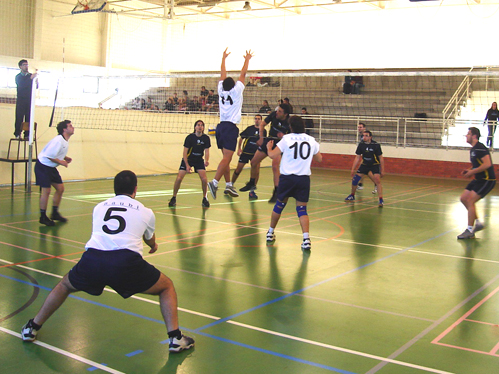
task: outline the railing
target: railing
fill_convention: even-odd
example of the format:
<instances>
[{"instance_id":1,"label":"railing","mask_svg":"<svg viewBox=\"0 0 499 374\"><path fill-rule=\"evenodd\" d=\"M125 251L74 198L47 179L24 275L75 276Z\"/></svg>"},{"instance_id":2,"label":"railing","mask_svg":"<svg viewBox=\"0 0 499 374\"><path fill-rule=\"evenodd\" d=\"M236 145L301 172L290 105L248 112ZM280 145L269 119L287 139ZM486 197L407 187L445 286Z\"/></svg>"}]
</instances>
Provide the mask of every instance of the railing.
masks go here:
<instances>
[{"instance_id":1,"label":"railing","mask_svg":"<svg viewBox=\"0 0 499 374\"><path fill-rule=\"evenodd\" d=\"M442 130L443 132L447 131L449 127L453 125L453 121L457 116L459 112L460 108L470 97L470 88L475 78L470 78L469 76L465 76L465 77L447 104L442 111Z\"/></svg>"}]
</instances>

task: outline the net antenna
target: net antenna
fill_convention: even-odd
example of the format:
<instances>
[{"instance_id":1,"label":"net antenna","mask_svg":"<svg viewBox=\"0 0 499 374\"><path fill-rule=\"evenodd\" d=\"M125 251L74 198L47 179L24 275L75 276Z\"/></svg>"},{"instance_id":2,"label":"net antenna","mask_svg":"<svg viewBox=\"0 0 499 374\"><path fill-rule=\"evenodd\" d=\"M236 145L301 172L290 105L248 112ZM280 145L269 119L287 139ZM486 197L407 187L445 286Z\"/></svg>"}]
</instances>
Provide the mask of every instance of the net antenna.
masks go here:
<instances>
[{"instance_id":1,"label":"net antenna","mask_svg":"<svg viewBox=\"0 0 499 374\"><path fill-rule=\"evenodd\" d=\"M103 0L78 0L76 4L76 5L71 12L72 14L76 14L94 12L98 12L102 11L105 6L106 6L107 2Z\"/></svg>"}]
</instances>

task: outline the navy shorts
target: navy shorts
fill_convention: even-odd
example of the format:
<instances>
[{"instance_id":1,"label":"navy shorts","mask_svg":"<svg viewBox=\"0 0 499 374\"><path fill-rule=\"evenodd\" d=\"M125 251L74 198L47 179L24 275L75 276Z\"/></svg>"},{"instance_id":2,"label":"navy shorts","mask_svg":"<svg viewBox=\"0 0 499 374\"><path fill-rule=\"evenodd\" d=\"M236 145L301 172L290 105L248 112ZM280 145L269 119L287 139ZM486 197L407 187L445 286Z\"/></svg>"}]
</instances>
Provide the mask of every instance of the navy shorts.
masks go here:
<instances>
[{"instance_id":1,"label":"navy shorts","mask_svg":"<svg viewBox=\"0 0 499 374\"><path fill-rule=\"evenodd\" d=\"M36 180L36 184L43 188L50 188L52 183L59 184L63 184L62 179L56 167L51 167L44 165L37 160L34 168Z\"/></svg>"},{"instance_id":2,"label":"navy shorts","mask_svg":"<svg viewBox=\"0 0 499 374\"><path fill-rule=\"evenodd\" d=\"M89 248L82 256L80 260L69 272L68 277L71 284L75 289L83 291L95 296L102 294L104 287L109 286L124 298L127 298L137 293L141 293L149 289L158 281L161 274L154 266L145 261L139 253L127 249L123 249L110 251L105 251Z\"/></svg>"},{"instance_id":3,"label":"navy shorts","mask_svg":"<svg viewBox=\"0 0 499 374\"><path fill-rule=\"evenodd\" d=\"M357 172L358 173L367 175L370 171L371 172L374 174L380 174L380 166L379 164L371 165L367 165L361 164Z\"/></svg>"},{"instance_id":4,"label":"navy shorts","mask_svg":"<svg viewBox=\"0 0 499 374\"><path fill-rule=\"evenodd\" d=\"M264 138L262 145L258 147L258 151L259 150L263 152L268 156L267 144L270 140L274 140L274 145L272 149L274 149L277 147L277 143L281 140L279 138L279 140L267 138Z\"/></svg>"},{"instance_id":5,"label":"navy shorts","mask_svg":"<svg viewBox=\"0 0 499 374\"><path fill-rule=\"evenodd\" d=\"M291 175L284 175L280 174L277 196L277 199L282 202L287 198L292 197L301 202L308 202L310 193L310 176L306 175L305 176Z\"/></svg>"},{"instance_id":6,"label":"navy shorts","mask_svg":"<svg viewBox=\"0 0 499 374\"><path fill-rule=\"evenodd\" d=\"M218 124L216 130L216 135L217 145L219 149L225 149L230 150L235 152L237 144L237 139L239 135L239 129L235 124L231 122L223 121Z\"/></svg>"},{"instance_id":7,"label":"navy shorts","mask_svg":"<svg viewBox=\"0 0 499 374\"><path fill-rule=\"evenodd\" d=\"M204 160L202 159L198 160L188 160L190 166L193 167L194 167L195 172L198 172L198 170L205 170ZM186 171L186 166L183 158L182 160L179 169L180 170L182 170Z\"/></svg>"},{"instance_id":8,"label":"navy shorts","mask_svg":"<svg viewBox=\"0 0 499 374\"><path fill-rule=\"evenodd\" d=\"M496 181L494 180L487 180L479 179L481 180L473 179L465 188L466 190L473 191L483 198L484 197L495 187Z\"/></svg>"},{"instance_id":9,"label":"navy shorts","mask_svg":"<svg viewBox=\"0 0 499 374\"><path fill-rule=\"evenodd\" d=\"M239 158L239 163L248 164L246 163L250 162L254 155L255 154L252 154L242 153Z\"/></svg>"}]
</instances>

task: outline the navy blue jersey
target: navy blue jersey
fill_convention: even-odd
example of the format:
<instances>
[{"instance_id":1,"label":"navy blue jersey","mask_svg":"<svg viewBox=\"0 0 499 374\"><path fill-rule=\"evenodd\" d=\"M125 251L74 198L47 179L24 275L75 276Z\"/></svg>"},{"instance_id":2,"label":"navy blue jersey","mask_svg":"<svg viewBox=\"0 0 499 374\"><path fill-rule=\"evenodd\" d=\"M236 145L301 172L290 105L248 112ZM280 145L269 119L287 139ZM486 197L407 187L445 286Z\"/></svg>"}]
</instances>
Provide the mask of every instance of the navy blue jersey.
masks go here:
<instances>
[{"instance_id":1,"label":"navy blue jersey","mask_svg":"<svg viewBox=\"0 0 499 374\"><path fill-rule=\"evenodd\" d=\"M471 148L470 153L470 160L473 168L477 168L484 163L482 160L485 156L490 155L489 149L482 143L478 142L476 145ZM496 180L493 164L489 168L482 172L475 174L475 179L480 180ZM491 162L492 164L492 157Z\"/></svg>"},{"instance_id":2,"label":"navy blue jersey","mask_svg":"<svg viewBox=\"0 0 499 374\"><path fill-rule=\"evenodd\" d=\"M185 139L184 143L184 147L188 149L187 156L188 154L188 160L196 160L203 159L204 154L204 150L211 147L211 141L208 135L204 134L199 137L194 133L190 133Z\"/></svg>"},{"instance_id":3,"label":"navy blue jersey","mask_svg":"<svg viewBox=\"0 0 499 374\"><path fill-rule=\"evenodd\" d=\"M276 112L274 111L268 115L265 119L264 122L271 125L269 133L270 138L271 137L276 138L278 133L281 132L285 135L289 133L290 131L288 120L289 117L284 120L280 120L276 118Z\"/></svg>"},{"instance_id":4,"label":"navy blue jersey","mask_svg":"<svg viewBox=\"0 0 499 374\"><path fill-rule=\"evenodd\" d=\"M380 164L379 157L382 154L381 145L374 141L371 141L371 143L367 143L363 142L359 143L356 152L357 155L361 155L363 160L362 163L364 165L376 165Z\"/></svg>"},{"instance_id":5,"label":"navy blue jersey","mask_svg":"<svg viewBox=\"0 0 499 374\"><path fill-rule=\"evenodd\" d=\"M241 138L244 139L242 147L242 154L248 154L253 155L256 151L258 147L256 143L259 139L259 128L256 126L250 126L244 130L240 135ZM266 137L267 132L264 128L264 132L263 136Z\"/></svg>"}]
</instances>

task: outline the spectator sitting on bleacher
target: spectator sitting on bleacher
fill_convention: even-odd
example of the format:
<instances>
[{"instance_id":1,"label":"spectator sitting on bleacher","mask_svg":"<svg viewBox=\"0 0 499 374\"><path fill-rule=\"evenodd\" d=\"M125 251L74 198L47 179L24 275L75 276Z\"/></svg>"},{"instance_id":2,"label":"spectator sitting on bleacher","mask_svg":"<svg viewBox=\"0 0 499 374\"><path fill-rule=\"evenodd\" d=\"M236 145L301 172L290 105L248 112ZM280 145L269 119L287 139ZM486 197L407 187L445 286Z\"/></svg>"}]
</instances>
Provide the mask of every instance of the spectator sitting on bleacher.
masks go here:
<instances>
[{"instance_id":1,"label":"spectator sitting on bleacher","mask_svg":"<svg viewBox=\"0 0 499 374\"><path fill-rule=\"evenodd\" d=\"M174 99L170 97L165 103L163 110L168 111L173 111L175 110L175 106L173 100Z\"/></svg>"},{"instance_id":2,"label":"spectator sitting on bleacher","mask_svg":"<svg viewBox=\"0 0 499 374\"><path fill-rule=\"evenodd\" d=\"M262 105L259 110L258 113L271 113L272 110L271 109L267 100L263 100Z\"/></svg>"},{"instance_id":3,"label":"spectator sitting on bleacher","mask_svg":"<svg viewBox=\"0 0 499 374\"><path fill-rule=\"evenodd\" d=\"M145 99L141 99L140 102L140 110L145 110L147 107Z\"/></svg>"},{"instance_id":4,"label":"spectator sitting on bleacher","mask_svg":"<svg viewBox=\"0 0 499 374\"><path fill-rule=\"evenodd\" d=\"M201 87L200 96L204 97L208 96L209 92L208 91L205 87L206 86L203 86Z\"/></svg>"},{"instance_id":5,"label":"spectator sitting on bleacher","mask_svg":"<svg viewBox=\"0 0 499 374\"><path fill-rule=\"evenodd\" d=\"M173 101L174 105L178 105L178 98L177 93L174 93L173 96L172 100L173 98Z\"/></svg>"},{"instance_id":6,"label":"spectator sitting on bleacher","mask_svg":"<svg viewBox=\"0 0 499 374\"><path fill-rule=\"evenodd\" d=\"M187 107L187 104L185 99L184 98L180 98L178 102L179 103L178 106L177 110L180 111L186 111Z\"/></svg>"},{"instance_id":7,"label":"spectator sitting on bleacher","mask_svg":"<svg viewBox=\"0 0 499 374\"><path fill-rule=\"evenodd\" d=\"M355 76L351 78L354 83L353 86L353 94L360 94L360 89L363 87L365 87L363 83L363 77L361 76Z\"/></svg>"},{"instance_id":8,"label":"spectator sitting on bleacher","mask_svg":"<svg viewBox=\"0 0 499 374\"><path fill-rule=\"evenodd\" d=\"M209 111L212 109L217 110L218 108L218 99L219 101L218 95L214 93L214 90L210 90L206 100L206 105L205 105L203 110L205 111Z\"/></svg>"},{"instance_id":9,"label":"spectator sitting on bleacher","mask_svg":"<svg viewBox=\"0 0 499 374\"><path fill-rule=\"evenodd\" d=\"M194 100L190 100L187 105L187 110L192 111L200 111L201 109L201 107L198 96L194 96L193 99Z\"/></svg>"},{"instance_id":10,"label":"spectator sitting on bleacher","mask_svg":"<svg viewBox=\"0 0 499 374\"><path fill-rule=\"evenodd\" d=\"M293 107L290 103L289 99L287 97L283 99L284 104L285 104L289 105L290 109L290 113L289 113L290 115L294 113L293 111Z\"/></svg>"},{"instance_id":11,"label":"spectator sitting on bleacher","mask_svg":"<svg viewBox=\"0 0 499 374\"><path fill-rule=\"evenodd\" d=\"M139 110L140 108L140 99L141 98L137 97L133 100L132 105L132 109Z\"/></svg>"}]
</instances>

